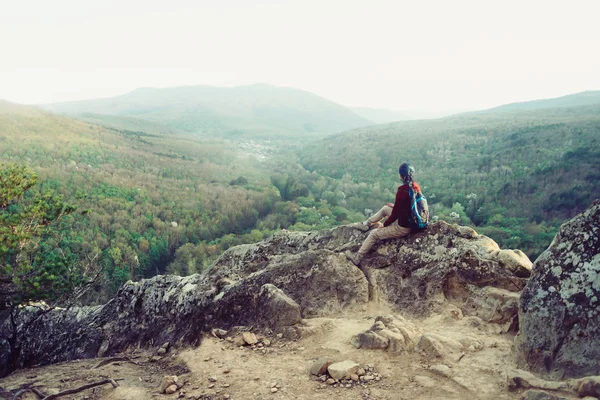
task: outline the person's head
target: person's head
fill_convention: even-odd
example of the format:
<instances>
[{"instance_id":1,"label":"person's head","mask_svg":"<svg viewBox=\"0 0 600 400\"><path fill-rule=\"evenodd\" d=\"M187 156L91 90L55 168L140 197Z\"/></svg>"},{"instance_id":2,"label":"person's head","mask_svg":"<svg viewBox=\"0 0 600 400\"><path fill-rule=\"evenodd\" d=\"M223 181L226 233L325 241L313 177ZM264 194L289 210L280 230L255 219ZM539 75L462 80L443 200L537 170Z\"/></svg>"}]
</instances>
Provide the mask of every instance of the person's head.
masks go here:
<instances>
[{"instance_id":1,"label":"person's head","mask_svg":"<svg viewBox=\"0 0 600 400\"><path fill-rule=\"evenodd\" d=\"M399 172L401 179L404 183L409 183L413 181L413 176L415 171L413 167L408 163L402 163L399 168Z\"/></svg>"}]
</instances>

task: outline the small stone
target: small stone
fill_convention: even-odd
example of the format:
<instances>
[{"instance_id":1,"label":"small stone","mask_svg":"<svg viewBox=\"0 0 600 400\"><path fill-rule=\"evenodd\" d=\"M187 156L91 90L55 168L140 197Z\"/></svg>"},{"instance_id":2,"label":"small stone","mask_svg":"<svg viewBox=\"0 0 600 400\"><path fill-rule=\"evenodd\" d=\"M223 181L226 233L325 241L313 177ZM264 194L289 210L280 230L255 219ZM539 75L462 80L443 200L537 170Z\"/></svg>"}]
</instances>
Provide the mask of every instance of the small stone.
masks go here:
<instances>
[{"instance_id":1,"label":"small stone","mask_svg":"<svg viewBox=\"0 0 600 400\"><path fill-rule=\"evenodd\" d=\"M322 375L318 378L323 382L326 382L328 378L327 379L327 375Z\"/></svg>"},{"instance_id":2,"label":"small stone","mask_svg":"<svg viewBox=\"0 0 600 400\"><path fill-rule=\"evenodd\" d=\"M346 384L345 388L346 386L346 388L350 388L353 386L350 384Z\"/></svg>"},{"instance_id":3,"label":"small stone","mask_svg":"<svg viewBox=\"0 0 600 400\"><path fill-rule=\"evenodd\" d=\"M231 387L230 386L230 384L226 383L225 383L221 386L225 388Z\"/></svg>"},{"instance_id":4,"label":"small stone","mask_svg":"<svg viewBox=\"0 0 600 400\"><path fill-rule=\"evenodd\" d=\"M235 342L233 341L235 340L231 337L227 337L226 340L227 341L231 343Z\"/></svg>"},{"instance_id":5,"label":"small stone","mask_svg":"<svg viewBox=\"0 0 600 400\"><path fill-rule=\"evenodd\" d=\"M214 388L215 384L213 383L212 383L208 385L208 388Z\"/></svg>"},{"instance_id":6,"label":"small stone","mask_svg":"<svg viewBox=\"0 0 600 400\"><path fill-rule=\"evenodd\" d=\"M357 374L351 374L351 376L350 377L352 381L357 382L359 379L359 375Z\"/></svg>"},{"instance_id":7,"label":"small stone","mask_svg":"<svg viewBox=\"0 0 600 400\"><path fill-rule=\"evenodd\" d=\"M353 361L349 360L345 360L347 361L338 362L331 364L327 369L331 377L338 380L346 378L353 374L357 373L359 365Z\"/></svg>"},{"instance_id":8,"label":"small stone","mask_svg":"<svg viewBox=\"0 0 600 400\"><path fill-rule=\"evenodd\" d=\"M246 343L243 336L241 335L237 335L233 340L235 341L233 342L235 346L240 347L244 346Z\"/></svg>"},{"instance_id":9,"label":"small stone","mask_svg":"<svg viewBox=\"0 0 600 400\"><path fill-rule=\"evenodd\" d=\"M211 377L208 377L208 380L211 382L215 382L217 381L217 377L213 376L209 376Z\"/></svg>"},{"instance_id":10,"label":"small stone","mask_svg":"<svg viewBox=\"0 0 600 400\"><path fill-rule=\"evenodd\" d=\"M227 368L223 370L223 373L226 374L230 373L232 371L228 368Z\"/></svg>"},{"instance_id":11,"label":"small stone","mask_svg":"<svg viewBox=\"0 0 600 400\"><path fill-rule=\"evenodd\" d=\"M161 360L163 358L160 356L153 356L150 358L150 362L156 362Z\"/></svg>"},{"instance_id":12,"label":"small stone","mask_svg":"<svg viewBox=\"0 0 600 400\"><path fill-rule=\"evenodd\" d=\"M326 383L330 385L333 385L337 382L332 378L330 378L326 380Z\"/></svg>"},{"instance_id":13,"label":"small stone","mask_svg":"<svg viewBox=\"0 0 600 400\"><path fill-rule=\"evenodd\" d=\"M275 387L273 387L270 389L271 393L275 393L279 390Z\"/></svg>"},{"instance_id":14,"label":"small stone","mask_svg":"<svg viewBox=\"0 0 600 400\"><path fill-rule=\"evenodd\" d=\"M167 349L162 347L158 349L157 354L159 355L163 355L167 353Z\"/></svg>"},{"instance_id":15,"label":"small stone","mask_svg":"<svg viewBox=\"0 0 600 400\"><path fill-rule=\"evenodd\" d=\"M223 397L225 399L229 399L232 397L228 394L224 394Z\"/></svg>"},{"instance_id":16,"label":"small stone","mask_svg":"<svg viewBox=\"0 0 600 400\"><path fill-rule=\"evenodd\" d=\"M366 374L366 373L365 369L361 368L359 368L357 372L357 375L362 376Z\"/></svg>"},{"instance_id":17,"label":"small stone","mask_svg":"<svg viewBox=\"0 0 600 400\"><path fill-rule=\"evenodd\" d=\"M283 334L281 333L279 333L275 336L278 336L276 337L280 339L283 338Z\"/></svg>"},{"instance_id":18,"label":"small stone","mask_svg":"<svg viewBox=\"0 0 600 400\"><path fill-rule=\"evenodd\" d=\"M173 385L175 385L175 391L174 391L170 393L174 393L177 389L176 385L178 381L178 377L174 375L170 376L164 376L161 381L160 390L159 388L160 393L165 393L167 388Z\"/></svg>"},{"instance_id":19,"label":"small stone","mask_svg":"<svg viewBox=\"0 0 600 400\"><path fill-rule=\"evenodd\" d=\"M258 339L257 339L255 334L251 332L244 332L242 336L245 343L249 345L254 345L258 343Z\"/></svg>"},{"instance_id":20,"label":"small stone","mask_svg":"<svg viewBox=\"0 0 600 400\"><path fill-rule=\"evenodd\" d=\"M362 377L362 380L365 382L369 382L375 379L376 378L372 375L366 375Z\"/></svg>"},{"instance_id":21,"label":"small stone","mask_svg":"<svg viewBox=\"0 0 600 400\"><path fill-rule=\"evenodd\" d=\"M176 392L177 390L177 385L174 384L167 387L164 392L166 394L172 394Z\"/></svg>"},{"instance_id":22,"label":"small stone","mask_svg":"<svg viewBox=\"0 0 600 400\"><path fill-rule=\"evenodd\" d=\"M265 346L269 346L271 345L271 341L267 339L265 339L264 338L263 343Z\"/></svg>"},{"instance_id":23,"label":"small stone","mask_svg":"<svg viewBox=\"0 0 600 400\"><path fill-rule=\"evenodd\" d=\"M212 329L211 332L212 335L219 338L224 338L228 333L229 332L223 329Z\"/></svg>"},{"instance_id":24,"label":"small stone","mask_svg":"<svg viewBox=\"0 0 600 400\"><path fill-rule=\"evenodd\" d=\"M274 381L271 385L271 388L277 387L277 383L275 382Z\"/></svg>"},{"instance_id":25,"label":"small stone","mask_svg":"<svg viewBox=\"0 0 600 400\"><path fill-rule=\"evenodd\" d=\"M381 379L381 377L380 376L376 376L375 379L375 381L380 381Z\"/></svg>"},{"instance_id":26,"label":"small stone","mask_svg":"<svg viewBox=\"0 0 600 400\"><path fill-rule=\"evenodd\" d=\"M329 359L324 357L321 357L312 363L311 367L309 369L310 374L315 375L320 375L324 374L328 370L327 369L332 363L333 362Z\"/></svg>"},{"instance_id":27,"label":"small stone","mask_svg":"<svg viewBox=\"0 0 600 400\"><path fill-rule=\"evenodd\" d=\"M168 350L170 346L170 342L166 342L160 347L165 349Z\"/></svg>"}]
</instances>

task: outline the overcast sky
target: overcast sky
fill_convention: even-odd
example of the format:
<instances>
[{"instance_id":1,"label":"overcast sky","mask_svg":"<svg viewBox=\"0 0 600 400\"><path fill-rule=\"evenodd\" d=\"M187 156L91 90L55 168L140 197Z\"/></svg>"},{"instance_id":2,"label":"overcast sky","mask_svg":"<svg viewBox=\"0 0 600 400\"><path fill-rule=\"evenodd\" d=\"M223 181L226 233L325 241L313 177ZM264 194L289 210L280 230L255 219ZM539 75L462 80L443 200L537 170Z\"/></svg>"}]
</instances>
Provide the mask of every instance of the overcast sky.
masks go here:
<instances>
[{"instance_id":1,"label":"overcast sky","mask_svg":"<svg viewBox=\"0 0 600 400\"><path fill-rule=\"evenodd\" d=\"M600 0L498 0L381 1L323 0L195 0L191 1L115 0L0 0L0 99L29 104L114 96L141 87L164 87L190 85L232 86L256 83L266 83L306 90L344 105L432 111L485 108L510 102L558 96L581 91L600 89Z\"/></svg>"}]
</instances>

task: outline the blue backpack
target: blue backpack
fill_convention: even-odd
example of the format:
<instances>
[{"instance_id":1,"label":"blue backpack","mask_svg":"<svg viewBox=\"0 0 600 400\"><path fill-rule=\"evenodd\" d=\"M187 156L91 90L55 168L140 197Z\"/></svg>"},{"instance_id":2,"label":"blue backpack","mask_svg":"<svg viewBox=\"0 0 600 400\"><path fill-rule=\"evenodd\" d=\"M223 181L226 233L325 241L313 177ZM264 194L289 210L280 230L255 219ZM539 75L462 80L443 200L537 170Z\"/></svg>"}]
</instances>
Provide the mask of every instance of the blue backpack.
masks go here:
<instances>
[{"instance_id":1,"label":"blue backpack","mask_svg":"<svg viewBox=\"0 0 600 400\"><path fill-rule=\"evenodd\" d=\"M422 230L427 228L430 215L429 214L428 206L426 198L419 192L415 193L412 187L413 186L409 186L409 193L411 201L411 214L409 220L411 227L415 230Z\"/></svg>"}]
</instances>

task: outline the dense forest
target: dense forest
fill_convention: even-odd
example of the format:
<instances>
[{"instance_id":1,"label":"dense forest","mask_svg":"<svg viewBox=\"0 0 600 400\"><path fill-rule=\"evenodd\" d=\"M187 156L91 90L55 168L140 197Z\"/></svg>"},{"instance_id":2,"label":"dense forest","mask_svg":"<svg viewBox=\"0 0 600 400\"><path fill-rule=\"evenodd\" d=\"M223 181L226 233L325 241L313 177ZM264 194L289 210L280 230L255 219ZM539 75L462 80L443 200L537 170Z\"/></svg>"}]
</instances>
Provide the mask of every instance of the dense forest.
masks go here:
<instances>
[{"instance_id":1,"label":"dense forest","mask_svg":"<svg viewBox=\"0 0 600 400\"><path fill-rule=\"evenodd\" d=\"M436 218L472 226L507 247L523 249L533 259L550 243L560 223L589 205L593 198L600 197L600 104L534 110L472 113L426 121L408 121L357 129L324 137L320 134L312 136L301 130L261 141L253 124L246 135L219 135L185 131L180 125L122 115L81 114L77 120L28 107L0 101L0 168L7 171L13 164L24 165L38 175L38 184L29 189L29 199L47 193L57 194L74 209L47 228L36 247L53 259L47 264L101 272L93 290L82 302L104 301L125 281L163 273L190 274L204 269L231 245L258 241L280 229L315 230L358 221L393 198L398 184L397 167L403 160L412 162ZM3 213L16 212L17 208L7 207ZM293 124L300 126L294 113Z\"/></svg>"},{"instance_id":2,"label":"dense forest","mask_svg":"<svg viewBox=\"0 0 600 400\"><path fill-rule=\"evenodd\" d=\"M467 114L430 121L402 122L356 130L327 137L322 142L309 144L302 150L300 160L305 168L318 174L359 184L364 182L371 193L367 199L362 194L346 193L346 202L352 202L353 208L364 207L372 208L392 198L397 179L396 165L403 161L410 161L417 169L417 179L425 186L425 194L438 218L478 227L478 231L490 236L503 246L523 249L533 259L549 244L560 223L580 212L600 195L600 105L516 112L484 112Z\"/></svg>"}]
</instances>

